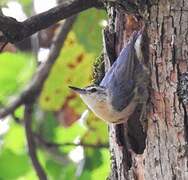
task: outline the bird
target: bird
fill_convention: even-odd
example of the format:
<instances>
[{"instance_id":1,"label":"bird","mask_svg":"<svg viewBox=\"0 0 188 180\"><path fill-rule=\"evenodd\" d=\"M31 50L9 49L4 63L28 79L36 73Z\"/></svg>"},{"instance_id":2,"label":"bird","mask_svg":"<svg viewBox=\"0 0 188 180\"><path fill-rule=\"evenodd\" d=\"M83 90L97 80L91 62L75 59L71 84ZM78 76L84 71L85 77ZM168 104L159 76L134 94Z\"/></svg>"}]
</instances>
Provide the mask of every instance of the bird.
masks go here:
<instances>
[{"instance_id":1,"label":"bird","mask_svg":"<svg viewBox=\"0 0 188 180\"><path fill-rule=\"evenodd\" d=\"M81 88L70 86L69 87L79 95L83 101L96 116L108 123L119 124L127 122L129 118L133 113L135 109L138 104L145 104L148 98L148 92L147 88L149 81L149 71L145 63L143 52L142 44L144 43L143 36L143 30L133 32L126 46L124 47L115 61L106 73L99 85L95 85L95 84Z\"/></svg>"}]
</instances>

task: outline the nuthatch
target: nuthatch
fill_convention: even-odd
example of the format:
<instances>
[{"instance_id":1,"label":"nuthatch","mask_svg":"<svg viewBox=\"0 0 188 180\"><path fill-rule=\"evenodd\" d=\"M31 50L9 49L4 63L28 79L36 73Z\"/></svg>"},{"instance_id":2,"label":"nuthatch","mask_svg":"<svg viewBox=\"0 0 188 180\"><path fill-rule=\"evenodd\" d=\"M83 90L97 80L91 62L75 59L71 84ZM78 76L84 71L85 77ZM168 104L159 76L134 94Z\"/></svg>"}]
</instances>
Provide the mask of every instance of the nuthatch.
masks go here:
<instances>
[{"instance_id":1,"label":"nuthatch","mask_svg":"<svg viewBox=\"0 0 188 180\"><path fill-rule=\"evenodd\" d=\"M147 88L149 80L149 73L148 68L144 65L145 60L144 60L142 44L143 42L143 30L138 32L134 32L129 41L126 47L124 47L119 56L107 72L99 85L94 85L88 86L84 88L79 88L70 86L71 89L78 93L87 106L96 114L96 116L106 121L106 122L118 124L121 123L126 122L133 113L138 103L145 104L148 98L148 93Z\"/></svg>"}]
</instances>

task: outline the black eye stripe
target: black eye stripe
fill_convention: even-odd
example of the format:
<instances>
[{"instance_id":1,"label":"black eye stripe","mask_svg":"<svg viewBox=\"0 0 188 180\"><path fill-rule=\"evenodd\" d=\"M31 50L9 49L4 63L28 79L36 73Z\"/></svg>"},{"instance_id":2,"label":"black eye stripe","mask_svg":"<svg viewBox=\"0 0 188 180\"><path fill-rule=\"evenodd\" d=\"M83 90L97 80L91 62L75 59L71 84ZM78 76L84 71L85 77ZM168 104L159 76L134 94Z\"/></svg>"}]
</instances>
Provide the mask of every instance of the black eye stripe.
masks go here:
<instances>
[{"instance_id":1,"label":"black eye stripe","mask_svg":"<svg viewBox=\"0 0 188 180\"><path fill-rule=\"evenodd\" d=\"M85 88L86 90L87 91L93 93L93 92L97 92L97 91L101 93L106 90L105 89L105 88L101 86L102 87L98 86L89 86Z\"/></svg>"},{"instance_id":2,"label":"black eye stripe","mask_svg":"<svg viewBox=\"0 0 188 180\"><path fill-rule=\"evenodd\" d=\"M96 92L98 90L96 88L92 88L91 90L90 88L90 92Z\"/></svg>"}]
</instances>

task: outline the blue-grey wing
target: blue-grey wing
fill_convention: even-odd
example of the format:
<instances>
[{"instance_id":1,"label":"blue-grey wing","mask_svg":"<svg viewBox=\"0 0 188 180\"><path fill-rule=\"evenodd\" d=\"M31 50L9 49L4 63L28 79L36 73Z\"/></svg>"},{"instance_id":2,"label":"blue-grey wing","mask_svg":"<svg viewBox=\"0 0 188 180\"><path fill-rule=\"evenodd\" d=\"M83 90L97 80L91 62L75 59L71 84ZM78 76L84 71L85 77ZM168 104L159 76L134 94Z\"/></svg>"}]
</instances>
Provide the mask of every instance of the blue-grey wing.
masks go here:
<instances>
[{"instance_id":1,"label":"blue-grey wing","mask_svg":"<svg viewBox=\"0 0 188 180\"><path fill-rule=\"evenodd\" d=\"M120 111L124 109L130 102L132 99L134 95L135 82L134 81L134 76L135 58L134 42L136 42L132 40L132 41L128 43L128 44L121 52L119 56L108 72L107 72L100 85L106 87L108 90L111 100L112 105L116 110Z\"/></svg>"}]
</instances>

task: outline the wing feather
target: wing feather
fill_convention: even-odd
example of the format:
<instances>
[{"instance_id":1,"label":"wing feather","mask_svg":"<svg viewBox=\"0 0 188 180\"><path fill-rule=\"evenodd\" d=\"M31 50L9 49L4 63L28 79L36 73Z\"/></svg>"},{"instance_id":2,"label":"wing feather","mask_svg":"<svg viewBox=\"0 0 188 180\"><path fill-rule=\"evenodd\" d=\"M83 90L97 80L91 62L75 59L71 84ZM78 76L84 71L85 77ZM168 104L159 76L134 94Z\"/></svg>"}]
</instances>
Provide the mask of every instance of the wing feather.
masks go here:
<instances>
[{"instance_id":1,"label":"wing feather","mask_svg":"<svg viewBox=\"0 0 188 180\"><path fill-rule=\"evenodd\" d=\"M127 45L121 52L119 56L107 73L100 84L100 86L105 86L108 90L109 96L111 97L111 101L112 105L116 110L120 111L124 109L130 102L132 99L134 95L135 84L134 79L134 74L136 62L135 60L136 58L135 52L134 45L137 35L135 32L130 42Z\"/></svg>"}]
</instances>

